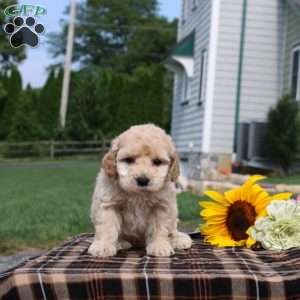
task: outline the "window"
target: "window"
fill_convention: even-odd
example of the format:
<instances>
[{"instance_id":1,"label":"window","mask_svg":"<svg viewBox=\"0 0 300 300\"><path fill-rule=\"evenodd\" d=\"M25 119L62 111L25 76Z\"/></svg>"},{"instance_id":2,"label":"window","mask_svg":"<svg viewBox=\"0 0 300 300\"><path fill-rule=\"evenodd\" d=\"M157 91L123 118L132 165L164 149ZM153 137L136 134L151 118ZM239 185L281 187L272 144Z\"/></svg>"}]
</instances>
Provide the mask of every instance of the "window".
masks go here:
<instances>
[{"instance_id":1,"label":"window","mask_svg":"<svg viewBox=\"0 0 300 300\"><path fill-rule=\"evenodd\" d=\"M188 5L190 0L183 0L183 16L182 21L185 22L187 18L188 15L189 5Z\"/></svg>"},{"instance_id":2,"label":"window","mask_svg":"<svg viewBox=\"0 0 300 300\"><path fill-rule=\"evenodd\" d=\"M291 70L290 89L292 98L293 97L298 101L300 101L300 79L299 75L300 71L300 46L298 46L298 47L292 50L292 55Z\"/></svg>"},{"instance_id":3,"label":"window","mask_svg":"<svg viewBox=\"0 0 300 300\"><path fill-rule=\"evenodd\" d=\"M184 71L182 71L181 80L181 104L188 104L189 101L191 97L191 90L192 78L190 77L188 77L187 73Z\"/></svg>"},{"instance_id":4,"label":"window","mask_svg":"<svg viewBox=\"0 0 300 300\"><path fill-rule=\"evenodd\" d=\"M197 4L198 0L192 0L192 10L195 10L197 8Z\"/></svg>"},{"instance_id":5,"label":"window","mask_svg":"<svg viewBox=\"0 0 300 300\"><path fill-rule=\"evenodd\" d=\"M207 69L207 51L205 48L201 53L201 61L200 70L200 74L199 99L199 103L201 104L205 99L205 81Z\"/></svg>"}]
</instances>

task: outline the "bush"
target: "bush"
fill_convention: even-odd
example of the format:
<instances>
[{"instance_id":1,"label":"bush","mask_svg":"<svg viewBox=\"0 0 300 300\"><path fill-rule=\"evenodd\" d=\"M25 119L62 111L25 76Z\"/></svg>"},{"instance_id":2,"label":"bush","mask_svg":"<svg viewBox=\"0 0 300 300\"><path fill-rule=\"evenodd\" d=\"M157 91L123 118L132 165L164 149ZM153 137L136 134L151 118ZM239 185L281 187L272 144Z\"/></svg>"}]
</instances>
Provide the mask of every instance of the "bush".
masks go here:
<instances>
[{"instance_id":1,"label":"bush","mask_svg":"<svg viewBox=\"0 0 300 300\"><path fill-rule=\"evenodd\" d=\"M20 74L17 68L13 67L9 72L2 72L0 78L1 84L4 88L3 92L1 92L2 95L0 103L0 139L5 139L8 137L10 128L17 108L17 104L19 100L22 89L22 79Z\"/></svg>"},{"instance_id":2,"label":"bush","mask_svg":"<svg viewBox=\"0 0 300 300\"><path fill-rule=\"evenodd\" d=\"M104 136L111 137L116 135L133 125L150 122L162 127L167 127L169 120L169 96L164 85L164 81L165 71L162 66L148 66L137 68L132 75L115 73L111 70L95 70L91 71L83 70L72 75L71 89L66 128L66 135L73 139L98 139Z\"/></svg>"},{"instance_id":3,"label":"bush","mask_svg":"<svg viewBox=\"0 0 300 300\"><path fill-rule=\"evenodd\" d=\"M41 88L39 99L37 105L38 114L39 120L43 129L43 136L40 138L45 140L52 139L55 137L57 130L59 126L59 117L60 101L62 84L63 76L63 70L61 69L57 71L52 70L50 71L46 82L42 89Z\"/></svg>"},{"instance_id":4,"label":"bush","mask_svg":"<svg viewBox=\"0 0 300 300\"><path fill-rule=\"evenodd\" d=\"M30 85L25 92L24 90L19 98L17 103L15 112L12 118L11 123L9 130L8 140L13 141L30 141L39 140L43 134L43 130L40 123L38 117L36 109L35 111L36 106L37 96L35 91L30 88Z\"/></svg>"},{"instance_id":5,"label":"bush","mask_svg":"<svg viewBox=\"0 0 300 300\"><path fill-rule=\"evenodd\" d=\"M90 68L72 72L66 124L66 128L60 128L59 119L59 113L62 79L63 75L62 70L50 71L48 78L43 88L39 89L33 89L29 87L22 91L22 84L20 75L15 68L9 76L0 78L0 118L0 139L16 141L27 141L57 139L85 140L89 139L96 140L104 137L111 138L133 125L144 123L153 123L167 130L169 129L170 117L170 103L171 95L169 87L171 81L162 65L139 65L132 74L118 73L110 69ZM7 89L1 89L1 82Z\"/></svg>"},{"instance_id":6,"label":"bush","mask_svg":"<svg viewBox=\"0 0 300 300\"><path fill-rule=\"evenodd\" d=\"M299 108L299 103L286 94L280 99L275 108L273 108L269 111L266 135L266 141L267 151L269 155L273 160L273 161L279 165L284 174L288 174L292 165L297 160L297 153L300 140L299 139L300 131Z\"/></svg>"}]
</instances>

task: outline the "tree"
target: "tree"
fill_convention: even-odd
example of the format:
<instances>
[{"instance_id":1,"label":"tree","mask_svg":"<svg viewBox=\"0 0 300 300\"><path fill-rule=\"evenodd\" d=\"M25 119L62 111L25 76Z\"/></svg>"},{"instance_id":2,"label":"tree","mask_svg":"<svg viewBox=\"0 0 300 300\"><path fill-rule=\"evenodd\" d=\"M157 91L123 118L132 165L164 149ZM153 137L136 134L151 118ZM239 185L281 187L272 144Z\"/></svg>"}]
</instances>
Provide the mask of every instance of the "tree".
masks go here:
<instances>
[{"instance_id":1,"label":"tree","mask_svg":"<svg viewBox=\"0 0 300 300\"><path fill-rule=\"evenodd\" d=\"M79 61L86 66L91 65L114 69L119 72L130 72L141 63L145 64L161 62L168 50L176 42L176 22L170 22L157 14L158 6L157 0L91 0L79 4L78 11L76 29L74 61ZM62 31L58 34L52 34L49 41L53 55L56 56L65 52L65 44L67 28L65 23Z\"/></svg>"},{"instance_id":2,"label":"tree","mask_svg":"<svg viewBox=\"0 0 300 300\"><path fill-rule=\"evenodd\" d=\"M12 65L15 65L25 59L25 54L24 47L15 48L11 47L10 43L9 42L9 36L3 31L5 30L0 30L0 66L2 70L6 70L10 69ZM0 19L0 27L3 28L7 21L12 21L7 19L3 13L4 9L10 5L16 4L18 2L14 0L3 0L1 1L0 2L0 12L1 10Z\"/></svg>"},{"instance_id":3,"label":"tree","mask_svg":"<svg viewBox=\"0 0 300 300\"><path fill-rule=\"evenodd\" d=\"M74 139L97 139L102 136L113 137L129 127L135 124L151 122L164 127L166 108L169 105L164 94L164 84L163 79L164 73L163 66L139 67L132 75L117 73L110 70L94 69L93 71L86 69L72 73L71 89L65 136Z\"/></svg>"},{"instance_id":4,"label":"tree","mask_svg":"<svg viewBox=\"0 0 300 300\"><path fill-rule=\"evenodd\" d=\"M112 76L112 71L94 70L93 72L85 69L73 74L71 83L69 109L67 116L67 135L74 139L97 139L105 135L109 136L109 133L112 129L111 117L108 113L108 107L110 103L111 96L110 95Z\"/></svg>"},{"instance_id":5,"label":"tree","mask_svg":"<svg viewBox=\"0 0 300 300\"><path fill-rule=\"evenodd\" d=\"M12 119L9 131L8 139L14 141L28 141L39 140L42 132L42 129L38 119L38 115L37 115L35 99L36 99L35 93L29 85L26 90L27 91L22 92L22 96L18 100L18 104L16 108L16 111Z\"/></svg>"},{"instance_id":6,"label":"tree","mask_svg":"<svg viewBox=\"0 0 300 300\"><path fill-rule=\"evenodd\" d=\"M167 54L168 50L176 41L176 20L172 22L158 15L158 0L88 0L78 4L78 12L76 21L74 62L80 62L81 71L73 73L67 119L67 127L66 134L72 138L97 137L101 135L111 136L116 134L132 125L149 121L154 122L168 130L170 126L171 88L172 83L168 71L162 67L161 62ZM67 32L67 23L65 23L60 34L51 34L49 42L54 57L65 53L65 44Z\"/></svg>"},{"instance_id":7,"label":"tree","mask_svg":"<svg viewBox=\"0 0 300 300\"><path fill-rule=\"evenodd\" d=\"M0 139L4 139L8 136L10 127L11 125L12 119L16 110L17 105L22 89L22 79L20 74L16 67L12 66L11 70L2 76L2 83L6 90L6 97L2 101L2 112L0 116Z\"/></svg>"},{"instance_id":8,"label":"tree","mask_svg":"<svg viewBox=\"0 0 300 300\"><path fill-rule=\"evenodd\" d=\"M0 74L0 117L2 117L2 115L6 101L7 97L7 90L5 86L6 78L7 77L3 74Z\"/></svg>"},{"instance_id":9,"label":"tree","mask_svg":"<svg viewBox=\"0 0 300 300\"><path fill-rule=\"evenodd\" d=\"M290 97L291 96L286 95L280 99L275 108L273 108L269 111L266 135L266 140L267 150L270 156L281 168L284 173L288 174L292 164L296 161L298 148L300 140L299 141L300 131L299 108L299 103Z\"/></svg>"},{"instance_id":10,"label":"tree","mask_svg":"<svg viewBox=\"0 0 300 300\"><path fill-rule=\"evenodd\" d=\"M37 107L38 107L38 116L42 126L44 135L42 138L46 139L50 139L54 138L58 127L59 127L59 115L60 103L61 91L63 76L63 69L56 70L52 69L49 73L48 77L44 86L41 90Z\"/></svg>"},{"instance_id":11,"label":"tree","mask_svg":"<svg viewBox=\"0 0 300 300\"><path fill-rule=\"evenodd\" d=\"M11 124L12 117L14 113L16 102L18 101L19 93L22 88L22 82L21 77L15 65L25 59L25 52L23 47L19 48L12 48L9 42L9 37L4 30L0 30L0 139L6 138L9 132L9 128ZM0 3L0 11L3 12L5 8L18 2L14 0L2 0ZM0 15L0 27L3 28L7 22L12 21L5 17L5 16L2 12Z\"/></svg>"}]
</instances>

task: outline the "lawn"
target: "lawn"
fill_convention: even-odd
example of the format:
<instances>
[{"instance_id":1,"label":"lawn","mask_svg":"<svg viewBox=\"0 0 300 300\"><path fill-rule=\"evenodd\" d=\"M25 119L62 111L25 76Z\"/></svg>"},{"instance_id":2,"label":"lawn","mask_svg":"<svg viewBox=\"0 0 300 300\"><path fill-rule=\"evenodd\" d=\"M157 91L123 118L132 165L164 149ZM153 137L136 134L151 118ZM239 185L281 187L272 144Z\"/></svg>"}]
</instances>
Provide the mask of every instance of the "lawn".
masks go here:
<instances>
[{"instance_id":1,"label":"lawn","mask_svg":"<svg viewBox=\"0 0 300 300\"><path fill-rule=\"evenodd\" d=\"M299 185L300 183L300 174L296 175L295 175L283 177L273 177L266 179L266 182L274 184L284 184Z\"/></svg>"},{"instance_id":2,"label":"lawn","mask_svg":"<svg viewBox=\"0 0 300 300\"><path fill-rule=\"evenodd\" d=\"M91 230L89 218L89 211L91 195L96 174L99 167L99 162L95 161L60 161L55 162L46 162L15 164L0 164L0 252L12 251L18 248L29 247L44 247L51 246L58 241L62 240L69 236Z\"/></svg>"},{"instance_id":3,"label":"lawn","mask_svg":"<svg viewBox=\"0 0 300 300\"><path fill-rule=\"evenodd\" d=\"M93 230L89 218L89 210L95 177L99 168L99 161L78 160L78 161L35 162L13 163L0 163L0 253L14 252L27 247L42 248L51 247L70 236ZM199 222L198 214L199 210L198 203L200 197L185 193L178 196L181 222L180 226L185 229L194 230Z\"/></svg>"}]
</instances>

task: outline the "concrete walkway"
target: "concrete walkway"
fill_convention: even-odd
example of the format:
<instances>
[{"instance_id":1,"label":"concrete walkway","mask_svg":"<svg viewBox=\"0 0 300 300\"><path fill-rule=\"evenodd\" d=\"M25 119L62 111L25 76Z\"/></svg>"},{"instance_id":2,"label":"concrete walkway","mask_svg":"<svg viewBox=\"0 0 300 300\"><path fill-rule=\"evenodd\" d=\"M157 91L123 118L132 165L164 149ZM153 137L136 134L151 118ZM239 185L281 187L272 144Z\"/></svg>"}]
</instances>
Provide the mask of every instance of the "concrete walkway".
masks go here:
<instances>
[{"instance_id":1,"label":"concrete walkway","mask_svg":"<svg viewBox=\"0 0 300 300\"><path fill-rule=\"evenodd\" d=\"M37 256L45 252L44 250L36 249L32 249L30 250L24 251L12 256L0 256L0 273L1 273L19 264L29 258L35 256Z\"/></svg>"}]
</instances>

